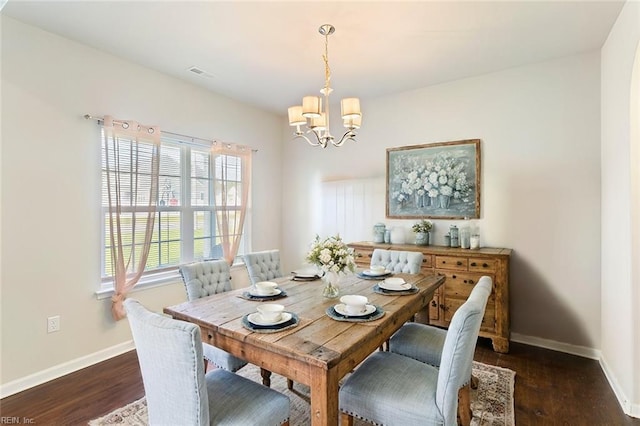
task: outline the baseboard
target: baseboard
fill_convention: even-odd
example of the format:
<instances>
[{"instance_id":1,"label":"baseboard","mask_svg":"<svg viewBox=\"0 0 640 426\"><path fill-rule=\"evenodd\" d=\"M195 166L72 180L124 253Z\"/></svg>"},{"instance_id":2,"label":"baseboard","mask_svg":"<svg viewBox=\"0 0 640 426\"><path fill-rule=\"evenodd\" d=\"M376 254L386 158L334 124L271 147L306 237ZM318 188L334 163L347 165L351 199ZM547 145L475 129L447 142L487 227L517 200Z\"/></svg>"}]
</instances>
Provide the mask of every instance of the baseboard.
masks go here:
<instances>
[{"instance_id":1,"label":"baseboard","mask_svg":"<svg viewBox=\"0 0 640 426\"><path fill-rule=\"evenodd\" d=\"M640 418L640 404L635 404L630 401L620 386L604 357L601 357L599 362L604 373L617 399L625 414L632 417Z\"/></svg>"},{"instance_id":2,"label":"baseboard","mask_svg":"<svg viewBox=\"0 0 640 426\"><path fill-rule=\"evenodd\" d=\"M510 340L516 342L530 345L583 357L596 360L600 360L601 356L601 351L596 349L582 346L574 345L542 338L515 333L512 332L510 336Z\"/></svg>"},{"instance_id":3,"label":"baseboard","mask_svg":"<svg viewBox=\"0 0 640 426\"><path fill-rule=\"evenodd\" d=\"M5 384L0 385L0 399L9 396L71 373L117 356L129 351L135 348L132 340L93 353L55 366Z\"/></svg>"}]
</instances>

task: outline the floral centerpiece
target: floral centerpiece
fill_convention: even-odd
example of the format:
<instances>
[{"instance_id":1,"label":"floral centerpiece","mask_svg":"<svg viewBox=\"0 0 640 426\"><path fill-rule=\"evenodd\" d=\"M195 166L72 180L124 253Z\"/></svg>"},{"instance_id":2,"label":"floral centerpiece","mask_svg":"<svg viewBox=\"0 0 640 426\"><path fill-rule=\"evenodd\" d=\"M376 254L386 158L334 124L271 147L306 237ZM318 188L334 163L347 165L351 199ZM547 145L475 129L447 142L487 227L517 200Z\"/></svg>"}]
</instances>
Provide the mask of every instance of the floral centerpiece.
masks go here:
<instances>
[{"instance_id":1,"label":"floral centerpiece","mask_svg":"<svg viewBox=\"0 0 640 426\"><path fill-rule=\"evenodd\" d=\"M412 229L413 232L416 233L416 245L429 245L429 233L433 227L433 223L431 221L423 219L423 220L413 224Z\"/></svg>"},{"instance_id":2,"label":"floral centerpiece","mask_svg":"<svg viewBox=\"0 0 640 426\"><path fill-rule=\"evenodd\" d=\"M306 257L307 262L317 266L324 272L324 278L326 285L323 291L323 296L332 298L337 296L339 293L338 283L339 279L339 274L348 272L354 272L356 267L353 249L349 248L338 235L322 239L317 235Z\"/></svg>"}]
</instances>

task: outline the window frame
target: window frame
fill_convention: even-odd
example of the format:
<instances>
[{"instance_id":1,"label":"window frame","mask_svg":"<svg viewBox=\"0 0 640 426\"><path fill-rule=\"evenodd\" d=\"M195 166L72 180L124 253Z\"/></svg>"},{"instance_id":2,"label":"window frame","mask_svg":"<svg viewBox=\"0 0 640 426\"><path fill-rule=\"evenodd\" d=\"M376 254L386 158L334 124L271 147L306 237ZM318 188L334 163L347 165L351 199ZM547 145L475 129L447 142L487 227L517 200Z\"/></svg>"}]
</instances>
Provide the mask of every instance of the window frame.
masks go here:
<instances>
[{"instance_id":1,"label":"window frame","mask_svg":"<svg viewBox=\"0 0 640 426\"><path fill-rule=\"evenodd\" d=\"M211 237L215 239L217 235L217 228L215 220L217 210L222 210L222 207L216 207L214 200L214 192L216 168L215 154L211 150L209 144L203 144L163 135L161 137L161 153L164 146L179 148L180 154L180 196L178 205L160 205L160 200L162 196L162 188L158 192L158 202L156 206L156 222L154 226L154 244L162 245L161 235L157 235L158 229L158 216L170 212L180 212L180 258L177 265L171 265L143 272L142 276L132 291L156 287L174 283L182 279L179 272L179 265L206 259L194 257L195 229L195 212L210 212ZM194 150L208 154L209 170L208 205L192 205L191 184L194 177L191 170L192 154ZM110 206L103 206L101 196L100 219L101 238L100 283L99 289L96 293L99 298L106 298L113 294L114 288L113 276L106 275L106 261L105 256L107 252L106 241L107 236L106 221ZM249 235L251 228L251 192L247 204L243 233L238 253L234 261L234 266L242 263L242 254L250 251L249 243L251 239ZM149 209L142 207L127 206L122 208L122 212L144 212ZM103 152L100 157L102 163ZM101 177L101 189L103 184Z\"/></svg>"}]
</instances>

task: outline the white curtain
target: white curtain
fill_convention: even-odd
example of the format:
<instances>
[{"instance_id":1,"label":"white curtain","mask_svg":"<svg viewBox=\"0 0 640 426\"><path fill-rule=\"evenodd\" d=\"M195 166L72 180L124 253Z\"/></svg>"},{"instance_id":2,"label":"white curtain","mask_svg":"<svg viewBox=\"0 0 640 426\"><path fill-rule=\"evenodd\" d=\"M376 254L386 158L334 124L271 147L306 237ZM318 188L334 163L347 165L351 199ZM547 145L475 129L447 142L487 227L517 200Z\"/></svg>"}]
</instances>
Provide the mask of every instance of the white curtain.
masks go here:
<instances>
[{"instance_id":1,"label":"white curtain","mask_svg":"<svg viewBox=\"0 0 640 426\"><path fill-rule=\"evenodd\" d=\"M242 235L248 200L251 172L252 150L247 146L223 144L218 142L212 146L215 167L214 188L214 198L218 235L221 239L221 243L224 257L231 266L238 251Z\"/></svg>"},{"instance_id":2,"label":"white curtain","mask_svg":"<svg viewBox=\"0 0 640 426\"><path fill-rule=\"evenodd\" d=\"M120 320L126 316L122 303L128 293L137 283L144 271L148 256L153 232L158 194L158 182L160 151L160 129L152 126L144 126L132 121L116 120L107 115L103 121L103 147L104 153L103 174L103 197L107 197L108 211L107 224L111 269L113 273L115 293L112 298L112 313L115 320Z\"/></svg>"}]
</instances>

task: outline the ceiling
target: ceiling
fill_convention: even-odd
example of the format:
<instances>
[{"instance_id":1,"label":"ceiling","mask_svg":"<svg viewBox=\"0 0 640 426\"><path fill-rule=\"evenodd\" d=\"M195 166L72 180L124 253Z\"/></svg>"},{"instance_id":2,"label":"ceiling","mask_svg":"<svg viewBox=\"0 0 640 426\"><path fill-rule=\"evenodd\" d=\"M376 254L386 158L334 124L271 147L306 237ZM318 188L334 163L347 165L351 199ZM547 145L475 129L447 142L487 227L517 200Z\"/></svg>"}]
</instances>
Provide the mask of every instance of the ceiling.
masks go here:
<instances>
[{"instance_id":1,"label":"ceiling","mask_svg":"<svg viewBox=\"0 0 640 426\"><path fill-rule=\"evenodd\" d=\"M387 1L383 2L343 1L336 2L314 1L226 1L39 1L10 0L1 11L5 15L227 96L279 114L285 114L288 106L299 104L303 95L318 94L324 83L324 37L317 32L322 23L334 24L336 31L329 39L329 60L334 98L360 97L366 115L366 99L597 49L602 46L624 3L616 1L447 1ZM197 75L188 70L194 66L204 71L206 75Z\"/></svg>"}]
</instances>

